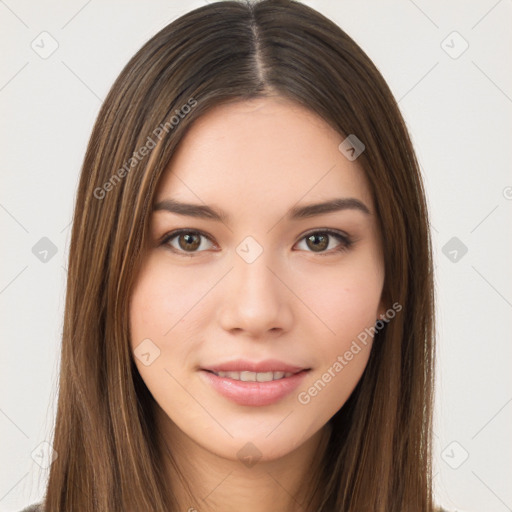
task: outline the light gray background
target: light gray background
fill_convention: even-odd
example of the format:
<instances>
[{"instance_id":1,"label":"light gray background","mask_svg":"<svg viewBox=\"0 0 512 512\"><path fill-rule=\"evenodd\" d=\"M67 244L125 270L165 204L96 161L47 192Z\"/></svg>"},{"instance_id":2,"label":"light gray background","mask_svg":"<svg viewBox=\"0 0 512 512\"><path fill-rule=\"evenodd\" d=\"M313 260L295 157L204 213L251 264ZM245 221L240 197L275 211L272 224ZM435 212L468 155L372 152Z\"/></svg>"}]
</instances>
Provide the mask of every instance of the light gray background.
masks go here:
<instances>
[{"instance_id":1,"label":"light gray background","mask_svg":"<svg viewBox=\"0 0 512 512\"><path fill-rule=\"evenodd\" d=\"M512 176L510 172L512 139L511 0L450 1L403 0L339 1L305 1L335 21L362 46L381 71L399 102L420 160L432 215L432 232L435 249L438 323L438 380L436 414L435 483L437 501L448 508L473 512L503 512L512 510L511 463L512 390L510 372L512 357L510 326L512 302L511 240ZM126 62L149 38L175 18L206 3L202 1L152 0L148 2L101 0L59 2L55 1L0 0L2 60L0 65L1 159L0 219L3 247L0 286L2 344L0 376L0 510L16 511L42 497L48 472L35 462L47 463L51 452L40 443L51 439L55 404L71 216L79 172L92 126L103 98ZM31 250L45 236L55 245L58 253L42 262ZM31 46L40 52L51 50L52 38L59 44L56 52L44 59ZM469 251L462 256L462 243Z\"/></svg>"}]
</instances>

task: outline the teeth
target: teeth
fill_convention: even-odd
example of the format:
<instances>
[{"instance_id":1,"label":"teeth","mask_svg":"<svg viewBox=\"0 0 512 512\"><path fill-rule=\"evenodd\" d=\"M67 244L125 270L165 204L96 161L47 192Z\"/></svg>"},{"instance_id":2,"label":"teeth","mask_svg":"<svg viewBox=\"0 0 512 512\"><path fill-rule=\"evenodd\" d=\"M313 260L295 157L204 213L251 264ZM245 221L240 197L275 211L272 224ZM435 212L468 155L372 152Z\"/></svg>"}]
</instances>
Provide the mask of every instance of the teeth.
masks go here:
<instances>
[{"instance_id":1,"label":"teeth","mask_svg":"<svg viewBox=\"0 0 512 512\"><path fill-rule=\"evenodd\" d=\"M245 371L243 371L239 373L239 380L246 382L253 382L257 381L258 377L258 374L253 372ZM260 373L259 376L263 375L267 375L267 373L263 374L264 373ZM272 374L271 377L272 379Z\"/></svg>"},{"instance_id":2,"label":"teeth","mask_svg":"<svg viewBox=\"0 0 512 512\"><path fill-rule=\"evenodd\" d=\"M276 372L258 372L244 371L238 372L230 371L226 372L220 371L218 372L214 372L216 376L222 377L226 377L235 380L247 382L267 382L284 378L289 377L294 374L290 372L274 371Z\"/></svg>"}]
</instances>

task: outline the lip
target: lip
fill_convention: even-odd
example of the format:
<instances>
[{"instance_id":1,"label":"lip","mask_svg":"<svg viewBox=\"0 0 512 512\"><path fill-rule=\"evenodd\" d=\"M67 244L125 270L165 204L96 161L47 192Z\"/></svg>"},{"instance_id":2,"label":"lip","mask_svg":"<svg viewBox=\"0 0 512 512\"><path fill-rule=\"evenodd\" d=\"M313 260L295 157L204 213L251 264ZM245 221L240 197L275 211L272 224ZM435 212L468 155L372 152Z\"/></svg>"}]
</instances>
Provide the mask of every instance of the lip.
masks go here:
<instances>
[{"instance_id":1,"label":"lip","mask_svg":"<svg viewBox=\"0 0 512 512\"><path fill-rule=\"evenodd\" d=\"M280 363L277 365L268 361L257 364L240 366L239 362L234 362L227 364L223 364L207 369L201 369L200 374L204 381L224 397L239 405L250 406L264 406L273 404L278 402L291 393L299 386L310 369L304 369ZM213 371L243 371L243 370L259 372L270 371L280 371L293 372L293 375L277 380L265 382L248 382L235 380L227 377L221 377L214 374Z\"/></svg>"},{"instance_id":2,"label":"lip","mask_svg":"<svg viewBox=\"0 0 512 512\"><path fill-rule=\"evenodd\" d=\"M297 373L310 368L307 368L291 365L275 359L270 359L258 362L246 360L235 360L201 368L203 370L207 370L211 372L228 371L244 371L259 372L282 371L286 373Z\"/></svg>"}]
</instances>

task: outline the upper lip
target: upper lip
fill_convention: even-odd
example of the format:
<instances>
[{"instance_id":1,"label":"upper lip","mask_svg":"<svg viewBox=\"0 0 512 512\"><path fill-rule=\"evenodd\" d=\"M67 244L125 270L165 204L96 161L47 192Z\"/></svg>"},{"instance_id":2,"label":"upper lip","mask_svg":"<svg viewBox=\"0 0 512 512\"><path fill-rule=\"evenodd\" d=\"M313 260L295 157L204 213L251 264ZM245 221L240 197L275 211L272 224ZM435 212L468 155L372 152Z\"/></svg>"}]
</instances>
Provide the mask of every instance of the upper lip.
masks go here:
<instances>
[{"instance_id":1,"label":"upper lip","mask_svg":"<svg viewBox=\"0 0 512 512\"><path fill-rule=\"evenodd\" d=\"M257 362L246 360L235 360L221 363L202 368L202 369L214 372L235 371L241 372L242 371L249 371L258 373L269 372L278 372L280 371L288 373L297 373L303 370L310 369L294 365L288 364L278 360L269 360L271 359Z\"/></svg>"}]
</instances>

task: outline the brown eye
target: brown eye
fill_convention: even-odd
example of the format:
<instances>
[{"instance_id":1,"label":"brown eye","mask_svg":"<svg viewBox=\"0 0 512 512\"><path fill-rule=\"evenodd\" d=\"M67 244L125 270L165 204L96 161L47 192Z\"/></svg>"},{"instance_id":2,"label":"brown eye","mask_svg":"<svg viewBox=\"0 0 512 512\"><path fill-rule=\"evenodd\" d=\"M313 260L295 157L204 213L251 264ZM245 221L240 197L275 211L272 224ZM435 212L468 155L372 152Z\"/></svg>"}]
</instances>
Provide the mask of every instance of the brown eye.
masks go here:
<instances>
[{"instance_id":1,"label":"brown eye","mask_svg":"<svg viewBox=\"0 0 512 512\"><path fill-rule=\"evenodd\" d=\"M194 251L199 247L201 242L200 237L196 234L192 234L188 233L186 234L182 234L178 235L178 243L180 247L184 250L190 250Z\"/></svg>"},{"instance_id":2,"label":"brown eye","mask_svg":"<svg viewBox=\"0 0 512 512\"><path fill-rule=\"evenodd\" d=\"M180 229L172 232L165 236L161 243L168 246L175 253L186 256L192 256L214 246L210 237L203 233L196 230L184 229ZM302 237L301 242L306 241L306 251L316 253L320 255L327 255L347 250L352 246L353 242L349 236L332 230L317 230ZM204 247L203 239L208 241L206 247ZM338 244L332 244L333 240L337 240Z\"/></svg>"},{"instance_id":3,"label":"brown eye","mask_svg":"<svg viewBox=\"0 0 512 512\"><path fill-rule=\"evenodd\" d=\"M189 255L199 252L203 252L204 248L203 239L210 240L206 235L194 230L188 230L182 229L168 234L162 242L163 245L167 245L175 252L183 254L190 253ZM201 250L197 250L200 248L201 246Z\"/></svg>"},{"instance_id":4,"label":"brown eye","mask_svg":"<svg viewBox=\"0 0 512 512\"><path fill-rule=\"evenodd\" d=\"M306 237L306 242L308 247L312 249L315 253L317 250L321 251L325 250L329 246L329 241L328 237L324 234L313 234Z\"/></svg>"},{"instance_id":5,"label":"brown eye","mask_svg":"<svg viewBox=\"0 0 512 512\"><path fill-rule=\"evenodd\" d=\"M353 245L353 240L347 235L331 230L319 230L307 234L300 240L305 242L307 252L313 252L322 255L326 255L348 250ZM338 245L332 244L331 240L338 240Z\"/></svg>"}]
</instances>

